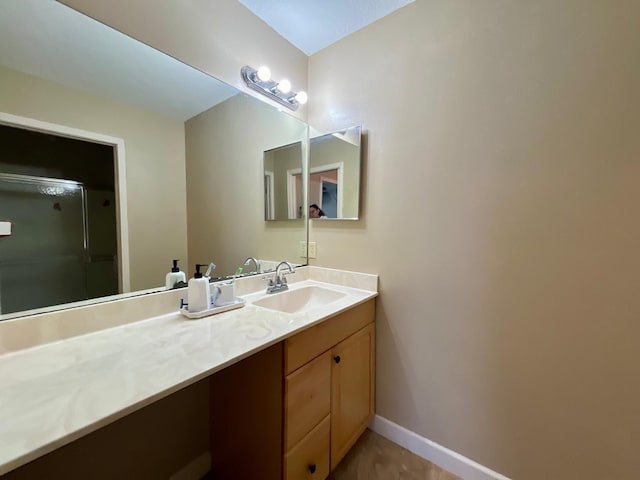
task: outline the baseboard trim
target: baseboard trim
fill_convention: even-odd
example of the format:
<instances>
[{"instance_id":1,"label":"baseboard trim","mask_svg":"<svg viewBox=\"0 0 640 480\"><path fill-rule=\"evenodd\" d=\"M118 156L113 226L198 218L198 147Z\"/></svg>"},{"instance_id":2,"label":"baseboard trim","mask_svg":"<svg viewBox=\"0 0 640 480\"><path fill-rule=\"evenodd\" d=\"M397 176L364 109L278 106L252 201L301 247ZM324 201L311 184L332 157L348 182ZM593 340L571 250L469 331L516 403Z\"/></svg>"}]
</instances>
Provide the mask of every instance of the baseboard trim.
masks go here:
<instances>
[{"instance_id":1,"label":"baseboard trim","mask_svg":"<svg viewBox=\"0 0 640 480\"><path fill-rule=\"evenodd\" d=\"M413 453L466 480L510 480L509 478L490 469L468 458L419 435L383 417L376 415L369 426L371 430L405 448Z\"/></svg>"},{"instance_id":2,"label":"baseboard trim","mask_svg":"<svg viewBox=\"0 0 640 480\"><path fill-rule=\"evenodd\" d=\"M204 452L196 458L191 461L185 466L177 472L172 475L169 480L200 480L211 470L211 457L209 452Z\"/></svg>"}]
</instances>

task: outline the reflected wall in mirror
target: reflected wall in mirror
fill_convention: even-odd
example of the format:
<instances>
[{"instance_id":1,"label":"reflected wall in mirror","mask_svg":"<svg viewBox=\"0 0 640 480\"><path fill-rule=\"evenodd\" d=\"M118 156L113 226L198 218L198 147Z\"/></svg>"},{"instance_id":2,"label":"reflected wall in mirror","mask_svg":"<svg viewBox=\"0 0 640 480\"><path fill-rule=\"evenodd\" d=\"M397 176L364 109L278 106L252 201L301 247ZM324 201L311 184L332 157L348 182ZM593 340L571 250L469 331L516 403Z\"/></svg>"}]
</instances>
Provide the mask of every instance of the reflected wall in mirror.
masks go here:
<instances>
[{"instance_id":1,"label":"reflected wall in mirror","mask_svg":"<svg viewBox=\"0 0 640 480\"><path fill-rule=\"evenodd\" d=\"M309 218L316 219L328 219L355 220L359 218L360 177L361 163L361 126L356 126L347 129L323 135L317 135L310 139L309 154L309 175L308 188Z\"/></svg>"},{"instance_id":2,"label":"reflected wall in mirror","mask_svg":"<svg viewBox=\"0 0 640 480\"><path fill-rule=\"evenodd\" d=\"M306 220L264 222L262 153L278 145L296 144L305 151L309 130L305 123L247 95L238 95L191 119L186 123L188 228L189 256L191 262L216 263L218 275L227 275L236 271L240 265L245 273L251 266L243 266L244 260L250 256L258 258L264 270L273 269L281 259L297 265L307 262L305 258L299 256L298 242L306 240Z\"/></svg>"},{"instance_id":3,"label":"reflected wall in mirror","mask_svg":"<svg viewBox=\"0 0 640 480\"><path fill-rule=\"evenodd\" d=\"M41 217L27 207L21 212L8 212L8 202L0 202L0 219L12 221L12 236L0 238L0 320L31 312L15 312L31 308L28 303L13 301L16 290L44 293L32 307L63 302L109 294L116 281L119 294L162 289L173 258L180 258L182 270L192 274L191 263L218 263L217 275L233 274L246 257L307 262L297 256L297 240L307 238L304 222L264 230L262 197L251 199L244 194L260 187L262 180L262 151L275 145L304 139L307 125L203 73L52 0L3 0L0 4L0 123L3 129L15 128L34 152L28 159L19 145L0 156L0 174L35 181L22 186L51 182L44 187L49 194L31 205L47 205ZM53 250L41 256L8 249L34 218L45 219L38 227L45 246ZM198 121L208 113L217 119L207 127L207 134L218 142L191 149L187 144ZM67 142L84 139L107 150L100 152L72 146L61 164L48 146ZM74 183L77 195L54 200L51 194L62 185ZM109 289L79 281L82 274L108 280ZM56 236L77 229L80 236L66 243ZM51 291L62 285L80 284L69 294ZM46 133L42 147L35 147L34 130ZM116 238L104 228L116 215ZM187 238L187 217L195 219L188 231L196 238L194 246ZM261 141L248 148L254 131L261 130ZM199 239L216 246L208 250L196 249ZM82 215L95 202L98 211L83 219ZM109 169L100 166L106 157ZM199 168L204 158L208 169ZM79 228L66 228L69 221ZM236 240L250 236L251 242ZM30 195L12 192L13 197Z\"/></svg>"},{"instance_id":4,"label":"reflected wall in mirror","mask_svg":"<svg viewBox=\"0 0 640 480\"><path fill-rule=\"evenodd\" d=\"M303 150L301 141L292 144L269 150L264 152L264 198L265 220L294 220L304 218L303 211Z\"/></svg>"}]
</instances>

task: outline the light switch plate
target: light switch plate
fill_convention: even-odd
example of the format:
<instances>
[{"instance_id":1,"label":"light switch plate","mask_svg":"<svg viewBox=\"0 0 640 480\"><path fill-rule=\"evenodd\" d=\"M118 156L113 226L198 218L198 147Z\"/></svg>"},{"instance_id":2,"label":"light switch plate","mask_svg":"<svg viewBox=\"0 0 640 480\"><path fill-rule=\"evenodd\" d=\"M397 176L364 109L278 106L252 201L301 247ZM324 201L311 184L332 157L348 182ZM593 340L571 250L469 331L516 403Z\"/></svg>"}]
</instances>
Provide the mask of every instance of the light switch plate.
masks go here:
<instances>
[{"instance_id":1,"label":"light switch plate","mask_svg":"<svg viewBox=\"0 0 640 480\"><path fill-rule=\"evenodd\" d=\"M299 256L303 258L307 258L307 242L305 241L300 241L299 244Z\"/></svg>"},{"instance_id":2,"label":"light switch plate","mask_svg":"<svg viewBox=\"0 0 640 480\"><path fill-rule=\"evenodd\" d=\"M5 221L0 221L0 235L11 235L11 229L12 225L11 222Z\"/></svg>"},{"instance_id":3,"label":"light switch plate","mask_svg":"<svg viewBox=\"0 0 640 480\"><path fill-rule=\"evenodd\" d=\"M316 242L308 242L308 254L309 258L315 259L316 257L317 252L316 247Z\"/></svg>"}]
</instances>

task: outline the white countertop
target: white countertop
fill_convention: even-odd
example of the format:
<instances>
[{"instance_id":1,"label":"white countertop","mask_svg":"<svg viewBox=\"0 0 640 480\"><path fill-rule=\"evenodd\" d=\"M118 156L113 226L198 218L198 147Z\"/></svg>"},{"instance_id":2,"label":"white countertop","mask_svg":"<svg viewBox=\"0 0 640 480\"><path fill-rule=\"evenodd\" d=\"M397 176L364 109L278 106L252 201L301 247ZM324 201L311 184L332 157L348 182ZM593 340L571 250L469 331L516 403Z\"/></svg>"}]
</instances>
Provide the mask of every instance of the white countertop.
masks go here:
<instances>
[{"instance_id":1,"label":"white countertop","mask_svg":"<svg viewBox=\"0 0 640 480\"><path fill-rule=\"evenodd\" d=\"M176 312L6 354L0 356L0 475L20 466L216 372L296 333L376 296L378 292L314 280L306 280L291 284L291 290L310 285L319 285L344 292L346 296L327 305L296 314L286 314L252 305L253 301L265 295L261 292L243 296L247 301L246 307L199 319L191 320Z\"/></svg>"}]
</instances>

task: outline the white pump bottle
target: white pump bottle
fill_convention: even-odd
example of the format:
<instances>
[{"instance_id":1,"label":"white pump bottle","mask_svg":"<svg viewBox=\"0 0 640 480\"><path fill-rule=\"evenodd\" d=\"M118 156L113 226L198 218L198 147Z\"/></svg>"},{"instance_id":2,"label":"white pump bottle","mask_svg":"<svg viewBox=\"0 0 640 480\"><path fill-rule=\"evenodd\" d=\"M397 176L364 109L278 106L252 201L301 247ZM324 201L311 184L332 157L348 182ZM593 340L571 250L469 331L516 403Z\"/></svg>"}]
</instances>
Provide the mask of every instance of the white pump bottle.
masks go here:
<instances>
[{"instance_id":1,"label":"white pump bottle","mask_svg":"<svg viewBox=\"0 0 640 480\"><path fill-rule=\"evenodd\" d=\"M200 268L207 265L196 264L196 271L193 278L190 279L188 283L188 312L199 312L210 308L211 297L210 286L208 277L203 277L203 275L200 271Z\"/></svg>"}]
</instances>

